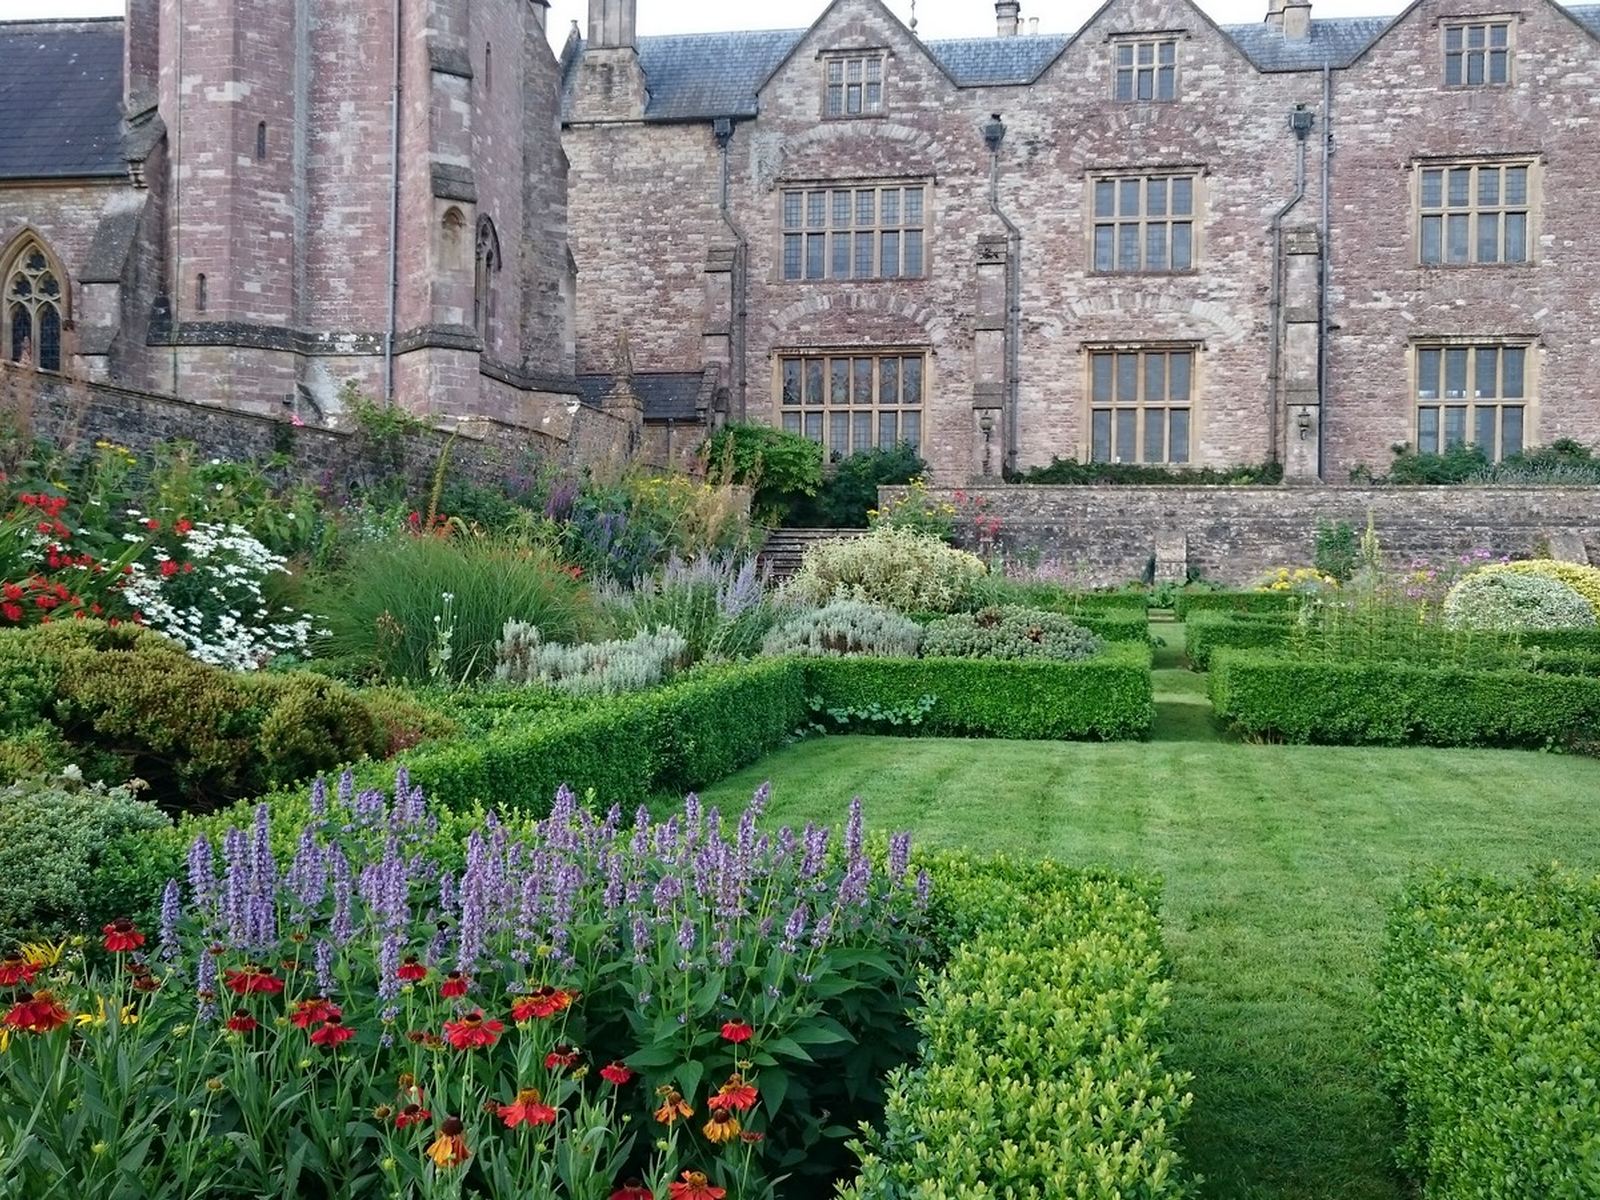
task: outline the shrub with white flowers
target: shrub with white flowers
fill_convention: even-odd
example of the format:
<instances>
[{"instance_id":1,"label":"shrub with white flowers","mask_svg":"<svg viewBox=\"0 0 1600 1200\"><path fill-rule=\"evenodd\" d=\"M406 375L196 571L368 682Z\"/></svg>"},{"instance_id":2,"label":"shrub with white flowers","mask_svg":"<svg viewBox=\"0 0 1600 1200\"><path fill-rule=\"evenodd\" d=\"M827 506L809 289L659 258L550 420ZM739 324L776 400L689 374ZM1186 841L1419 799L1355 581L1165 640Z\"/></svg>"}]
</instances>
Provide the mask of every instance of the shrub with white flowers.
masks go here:
<instances>
[{"instance_id":1,"label":"shrub with white flowers","mask_svg":"<svg viewBox=\"0 0 1600 1200\"><path fill-rule=\"evenodd\" d=\"M270 574L287 573L286 562L238 525L180 522L170 537L152 546L150 562L135 563L122 596L151 628L180 643L192 657L209 664L237 670L257 670L282 654L305 655L313 617L286 607L274 612L264 596L263 586Z\"/></svg>"}]
</instances>

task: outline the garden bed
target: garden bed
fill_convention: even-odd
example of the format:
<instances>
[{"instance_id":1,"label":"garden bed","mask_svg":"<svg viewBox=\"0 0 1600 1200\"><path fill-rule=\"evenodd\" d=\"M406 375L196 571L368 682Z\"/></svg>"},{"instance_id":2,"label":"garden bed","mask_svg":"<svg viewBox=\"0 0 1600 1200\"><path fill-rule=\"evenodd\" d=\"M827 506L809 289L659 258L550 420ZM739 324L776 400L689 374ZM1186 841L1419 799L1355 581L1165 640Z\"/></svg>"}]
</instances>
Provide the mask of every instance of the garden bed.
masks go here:
<instances>
[{"instance_id":1,"label":"garden bed","mask_svg":"<svg viewBox=\"0 0 1600 1200\"><path fill-rule=\"evenodd\" d=\"M1193 614L1186 623L1186 655L1190 666L1197 671L1208 671L1214 651L1224 647L1250 649L1272 648L1287 644L1295 633L1295 615L1291 613L1243 613L1213 610L1201 610Z\"/></svg>"}]
</instances>

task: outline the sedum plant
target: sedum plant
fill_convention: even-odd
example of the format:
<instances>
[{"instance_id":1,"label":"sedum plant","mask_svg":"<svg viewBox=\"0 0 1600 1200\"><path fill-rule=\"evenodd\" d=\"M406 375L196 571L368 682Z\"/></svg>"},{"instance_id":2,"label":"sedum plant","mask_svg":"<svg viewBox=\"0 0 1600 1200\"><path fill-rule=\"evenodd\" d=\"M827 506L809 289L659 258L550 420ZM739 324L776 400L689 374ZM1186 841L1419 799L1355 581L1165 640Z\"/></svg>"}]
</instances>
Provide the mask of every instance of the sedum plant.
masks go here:
<instances>
[{"instance_id":1,"label":"sedum plant","mask_svg":"<svg viewBox=\"0 0 1600 1200\"><path fill-rule=\"evenodd\" d=\"M1596 625L1595 610L1579 592L1560 580L1543 576L1499 571L1483 571L1467 577L1455 586L1446 597L1443 610L1447 623L1458 628L1492 630L1588 628Z\"/></svg>"},{"instance_id":2,"label":"sedum plant","mask_svg":"<svg viewBox=\"0 0 1600 1200\"><path fill-rule=\"evenodd\" d=\"M996 659L1046 659L1058 661L1080 661L1094 655L1102 646L1101 640L1063 614L1021 607L989 607L972 614L955 614L932 622L927 629L922 648L925 657Z\"/></svg>"},{"instance_id":3,"label":"sedum plant","mask_svg":"<svg viewBox=\"0 0 1600 1200\"><path fill-rule=\"evenodd\" d=\"M799 612L780 622L768 635L763 645L763 653L770 656L835 657L858 656L893 658L915 658L923 637L921 626L893 610L852 599L836 599L822 607Z\"/></svg>"},{"instance_id":4,"label":"sedum plant","mask_svg":"<svg viewBox=\"0 0 1600 1200\"><path fill-rule=\"evenodd\" d=\"M860 537L819 542L808 549L797 574L784 588L784 596L814 605L844 596L908 612L952 612L965 605L988 571L982 560L969 553L949 547L939 537L904 528L881 526Z\"/></svg>"},{"instance_id":5,"label":"sedum plant","mask_svg":"<svg viewBox=\"0 0 1600 1200\"><path fill-rule=\"evenodd\" d=\"M687 660L688 642L670 626L640 633L629 639L573 645L542 643L537 627L508 621L497 654L496 679L507 684L540 685L576 696L612 695L640 690L659 685Z\"/></svg>"}]
</instances>

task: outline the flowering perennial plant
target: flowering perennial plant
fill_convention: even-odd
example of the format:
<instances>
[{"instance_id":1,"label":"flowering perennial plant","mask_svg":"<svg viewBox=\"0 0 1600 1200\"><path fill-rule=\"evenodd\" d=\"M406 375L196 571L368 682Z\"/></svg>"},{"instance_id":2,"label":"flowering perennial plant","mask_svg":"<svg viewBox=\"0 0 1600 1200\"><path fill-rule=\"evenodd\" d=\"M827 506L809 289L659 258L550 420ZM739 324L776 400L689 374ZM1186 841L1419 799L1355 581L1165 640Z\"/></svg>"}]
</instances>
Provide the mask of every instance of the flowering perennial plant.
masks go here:
<instances>
[{"instance_id":1,"label":"flowering perennial plant","mask_svg":"<svg viewBox=\"0 0 1600 1200\"><path fill-rule=\"evenodd\" d=\"M276 857L266 805L251 828L193 842L185 880L166 884L156 930L114 918L89 950L51 965L19 952L0 963L0 1173L25 1194L360 1197L378 1195L611 1198L774 1197L777 1180L843 1157L839 1128L880 1102L884 1044L900 1042L931 882L909 874L909 837L897 834L882 857L867 851L858 801L837 847L826 828L760 832L764 788L732 827L692 796L667 822L592 813L563 790L548 819L513 829L490 815L468 838L459 870L440 866L438 818L401 772L393 796L318 783L293 856Z\"/></svg>"}]
</instances>

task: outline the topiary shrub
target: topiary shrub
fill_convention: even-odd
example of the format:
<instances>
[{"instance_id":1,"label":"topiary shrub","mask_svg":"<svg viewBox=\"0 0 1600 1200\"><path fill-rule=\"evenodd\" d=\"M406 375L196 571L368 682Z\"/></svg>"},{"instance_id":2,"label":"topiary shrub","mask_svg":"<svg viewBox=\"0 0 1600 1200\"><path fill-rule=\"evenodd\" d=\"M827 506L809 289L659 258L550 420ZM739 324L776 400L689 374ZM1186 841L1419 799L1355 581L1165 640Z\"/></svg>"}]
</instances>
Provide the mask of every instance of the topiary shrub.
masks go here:
<instances>
[{"instance_id":1,"label":"topiary shrub","mask_svg":"<svg viewBox=\"0 0 1600 1200\"><path fill-rule=\"evenodd\" d=\"M1536 574L1480 571L1464 578L1451 589L1444 603L1443 610L1447 623L1458 628L1494 630L1587 628L1596 625L1595 609L1572 587L1558 579Z\"/></svg>"},{"instance_id":2,"label":"topiary shrub","mask_svg":"<svg viewBox=\"0 0 1600 1200\"><path fill-rule=\"evenodd\" d=\"M892 610L857 600L837 599L819 608L798 612L782 620L768 635L763 645L763 653L770 656L795 655L806 657L830 657L861 656L911 658L916 656L923 637L923 629L913 621Z\"/></svg>"},{"instance_id":3,"label":"topiary shrub","mask_svg":"<svg viewBox=\"0 0 1600 1200\"><path fill-rule=\"evenodd\" d=\"M1600 615L1600 568L1580 564L1549 559L1535 559L1486 566L1481 573L1489 574L1506 572L1558 580L1576 591L1587 600L1594 611Z\"/></svg>"},{"instance_id":4,"label":"topiary shrub","mask_svg":"<svg viewBox=\"0 0 1600 1200\"><path fill-rule=\"evenodd\" d=\"M861 537L817 542L807 550L798 573L784 587L783 596L817 606L838 597L849 597L906 612L920 611L946 613L962 609L988 571L984 563L972 554L952 548L936 537L903 528L880 526Z\"/></svg>"},{"instance_id":5,"label":"topiary shrub","mask_svg":"<svg viewBox=\"0 0 1600 1200\"><path fill-rule=\"evenodd\" d=\"M138 798L133 788L86 784L76 771L51 779L17 783L0 790L0 946L31 938L56 939L82 930L89 919L129 912L129 898L118 894L105 873L113 863L134 848L129 843L168 827L168 821L154 805Z\"/></svg>"},{"instance_id":6,"label":"topiary shrub","mask_svg":"<svg viewBox=\"0 0 1600 1200\"><path fill-rule=\"evenodd\" d=\"M1079 661L1090 657L1102 647L1099 638L1064 615L1043 610L1018 607L988 607L974 614L957 614L934 621L926 628L922 651L926 657L1002 659L1049 659L1059 661Z\"/></svg>"},{"instance_id":7,"label":"topiary shrub","mask_svg":"<svg viewBox=\"0 0 1600 1200\"><path fill-rule=\"evenodd\" d=\"M614 695L655 687L688 662L688 642L670 626L640 633L629 639L571 645L543 643L536 628L508 621L497 655L496 679L514 685L539 685L577 696Z\"/></svg>"}]
</instances>

